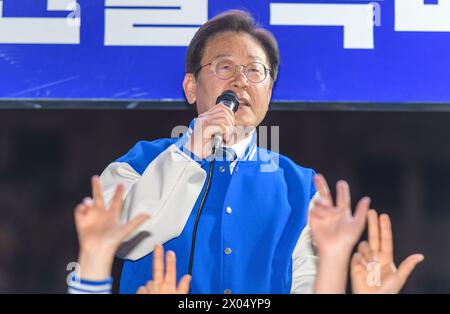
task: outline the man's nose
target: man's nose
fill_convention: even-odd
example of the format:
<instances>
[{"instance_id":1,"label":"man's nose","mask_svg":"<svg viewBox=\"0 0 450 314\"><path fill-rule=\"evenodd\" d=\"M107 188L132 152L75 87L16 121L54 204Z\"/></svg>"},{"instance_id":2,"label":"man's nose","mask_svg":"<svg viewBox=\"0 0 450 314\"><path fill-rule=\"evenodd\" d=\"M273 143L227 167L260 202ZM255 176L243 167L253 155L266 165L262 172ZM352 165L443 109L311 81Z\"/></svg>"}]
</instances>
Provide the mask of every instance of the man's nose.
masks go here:
<instances>
[{"instance_id":1,"label":"man's nose","mask_svg":"<svg viewBox=\"0 0 450 314\"><path fill-rule=\"evenodd\" d=\"M241 89L246 89L249 85L249 81L245 74L244 73L244 66L240 65L236 65L236 69L232 82L232 86Z\"/></svg>"}]
</instances>

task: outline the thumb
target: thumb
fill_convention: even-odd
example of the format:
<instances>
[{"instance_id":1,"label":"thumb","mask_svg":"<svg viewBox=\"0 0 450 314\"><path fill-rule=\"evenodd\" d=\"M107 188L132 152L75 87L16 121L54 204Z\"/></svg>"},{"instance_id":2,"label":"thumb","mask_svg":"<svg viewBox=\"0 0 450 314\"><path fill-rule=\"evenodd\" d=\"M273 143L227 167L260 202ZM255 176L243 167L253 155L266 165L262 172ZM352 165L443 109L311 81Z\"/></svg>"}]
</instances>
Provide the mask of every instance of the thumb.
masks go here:
<instances>
[{"instance_id":1,"label":"thumb","mask_svg":"<svg viewBox=\"0 0 450 314\"><path fill-rule=\"evenodd\" d=\"M401 281L401 286L403 286L410 275L418 263L422 262L424 259L424 255L420 254L413 254L408 257L399 265L398 270L398 275Z\"/></svg>"}]
</instances>

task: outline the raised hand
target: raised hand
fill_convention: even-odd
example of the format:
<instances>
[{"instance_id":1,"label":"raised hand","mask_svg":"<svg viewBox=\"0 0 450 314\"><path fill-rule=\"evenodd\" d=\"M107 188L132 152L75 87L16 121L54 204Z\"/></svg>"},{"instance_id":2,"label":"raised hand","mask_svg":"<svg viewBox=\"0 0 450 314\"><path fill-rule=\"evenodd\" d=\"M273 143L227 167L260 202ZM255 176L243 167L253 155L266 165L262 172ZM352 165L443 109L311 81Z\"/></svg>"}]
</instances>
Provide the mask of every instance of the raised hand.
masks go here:
<instances>
[{"instance_id":1,"label":"raised hand","mask_svg":"<svg viewBox=\"0 0 450 314\"><path fill-rule=\"evenodd\" d=\"M122 242L140 225L150 217L146 215L139 215L124 225L120 224L119 217L122 205L122 197L124 190L123 185L118 185L109 208L105 207L101 184L98 176L94 176L91 181L93 198L86 198L75 208L75 223L79 241L80 251L79 259L81 278L91 280L103 280L110 276L113 259L116 251Z\"/></svg>"},{"instance_id":2,"label":"raised hand","mask_svg":"<svg viewBox=\"0 0 450 314\"><path fill-rule=\"evenodd\" d=\"M358 246L358 252L353 255L351 263L351 277L353 293L398 293L401 289L417 264L424 260L423 254L414 254L409 256L396 268L393 256L393 241L391 221L387 214L381 214L379 217L375 210L368 211L368 241L362 241Z\"/></svg>"},{"instance_id":3,"label":"raised hand","mask_svg":"<svg viewBox=\"0 0 450 314\"><path fill-rule=\"evenodd\" d=\"M342 180L337 182L336 187L336 202L335 206L326 181L322 175L319 174L315 176L314 181L320 197L313 202L313 206L310 212L310 222L311 232L317 249L320 255L335 255L344 253L350 254L352 249L359 239L364 229L366 220L366 214L369 208L370 200L367 196L358 201L354 217L352 214L351 207L350 190L347 182Z\"/></svg>"},{"instance_id":4,"label":"raised hand","mask_svg":"<svg viewBox=\"0 0 450 314\"><path fill-rule=\"evenodd\" d=\"M336 205L334 203L325 179L321 174L314 176L314 181L319 194L319 198L313 201L313 205L310 211L310 216L309 221L312 237L318 252L319 262L314 291L316 293L344 293L346 282L348 266L352 249L360 237L365 227L366 217L370 202L369 197L364 197L358 202L354 217L352 214L351 207L350 190L348 184L344 181L339 181L336 186Z\"/></svg>"},{"instance_id":5,"label":"raised hand","mask_svg":"<svg viewBox=\"0 0 450 314\"><path fill-rule=\"evenodd\" d=\"M164 251L163 247L159 245L155 245L153 255L153 272L152 279L144 286L142 286L138 289L137 294L187 294L190 288L191 276L187 275L183 276L178 284L176 282L177 275L176 274L176 257L174 251L167 251L165 263L164 265Z\"/></svg>"}]
</instances>

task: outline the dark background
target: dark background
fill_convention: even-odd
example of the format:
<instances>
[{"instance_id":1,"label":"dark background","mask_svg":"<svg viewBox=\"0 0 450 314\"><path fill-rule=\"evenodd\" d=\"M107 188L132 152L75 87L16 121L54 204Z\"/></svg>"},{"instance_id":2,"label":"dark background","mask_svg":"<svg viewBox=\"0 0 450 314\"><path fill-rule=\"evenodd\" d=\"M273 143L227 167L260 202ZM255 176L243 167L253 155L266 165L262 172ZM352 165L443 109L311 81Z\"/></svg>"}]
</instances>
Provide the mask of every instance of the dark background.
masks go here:
<instances>
[{"instance_id":1,"label":"dark background","mask_svg":"<svg viewBox=\"0 0 450 314\"><path fill-rule=\"evenodd\" d=\"M65 293L66 265L77 259L77 240L73 220L73 208L82 198L90 193L90 177L101 172L109 163L125 153L140 139L150 140L170 136L172 128L177 125L187 125L194 115L192 110L124 110L40 109L20 110L0 109L0 293ZM365 195L371 196L374 208L392 215L394 234L396 263L412 253L424 253L425 261L416 269L403 290L406 293L450 292L450 267L448 263L450 256L450 159L450 112L433 112L413 111L405 112L272 110L261 125L280 125L280 152L300 164L325 174L331 185L341 178L348 180L352 189L353 202Z\"/></svg>"}]
</instances>

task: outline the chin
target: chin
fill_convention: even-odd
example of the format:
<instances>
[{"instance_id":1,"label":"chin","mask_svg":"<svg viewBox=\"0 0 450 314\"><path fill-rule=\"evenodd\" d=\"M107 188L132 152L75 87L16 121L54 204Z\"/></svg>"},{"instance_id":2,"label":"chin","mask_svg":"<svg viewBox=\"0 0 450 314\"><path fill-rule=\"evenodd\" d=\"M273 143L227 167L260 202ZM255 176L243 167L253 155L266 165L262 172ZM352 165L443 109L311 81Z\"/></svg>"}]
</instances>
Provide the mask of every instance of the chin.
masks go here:
<instances>
[{"instance_id":1,"label":"chin","mask_svg":"<svg viewBox=\"0 0 450 314\"><path fill-rule=\"evenodd\" d=\"M236 119L236 126L246 128L255 127L257 126L255 122L247 120L248 119Z\"/></svg>"}]
</instances>

